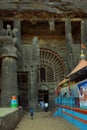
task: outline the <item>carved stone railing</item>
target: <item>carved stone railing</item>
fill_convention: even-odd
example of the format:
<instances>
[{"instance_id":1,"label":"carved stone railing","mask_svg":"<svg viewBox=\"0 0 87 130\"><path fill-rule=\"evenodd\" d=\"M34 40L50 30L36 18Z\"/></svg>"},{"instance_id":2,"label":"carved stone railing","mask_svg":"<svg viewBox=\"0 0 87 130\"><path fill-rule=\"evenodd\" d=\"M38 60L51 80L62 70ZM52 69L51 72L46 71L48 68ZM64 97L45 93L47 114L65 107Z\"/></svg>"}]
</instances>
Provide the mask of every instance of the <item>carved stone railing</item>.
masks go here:
<instances>
[{"instance_id":1,"label":"carved stone railing","mask_svg":"<svg viewBox=\"0 0 87 130\"><path fill-rule=\"evenodd\" d=\"M77 14L80 10L80 13L87 13L87 7L86 9L87 3L87 1L86 0L82 1L78 0L58 0L60 1L56 0L44 0L46 1L42 0L36 0L38 1L34 0L6 0L8 1L4 0L1 0L0 3L0 9L4 10L8 9L9 10L13 9L22 11L20 10L32 10L30 9L37 10L42 10L55 13L60 14L64 13L64 12L66 13L71 12L69 13L74 12L72 13L77 12Z\"/></svg>"}]
</instances>

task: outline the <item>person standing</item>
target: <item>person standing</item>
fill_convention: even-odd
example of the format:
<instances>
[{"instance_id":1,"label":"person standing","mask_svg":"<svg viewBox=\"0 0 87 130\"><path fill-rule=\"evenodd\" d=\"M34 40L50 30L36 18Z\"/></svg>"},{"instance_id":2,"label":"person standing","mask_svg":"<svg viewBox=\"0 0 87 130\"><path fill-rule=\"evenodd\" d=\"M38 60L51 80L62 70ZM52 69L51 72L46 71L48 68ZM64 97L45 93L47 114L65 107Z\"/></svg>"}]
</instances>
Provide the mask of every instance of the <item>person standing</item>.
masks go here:
<instances>
[{"instance_id":1,"label":"person standing","mask_svg":"<svg viewBox=\"0 0 87 130\"><path fill-rule=\"evenodd\" d=\"M40 101L40 105L42 110L44 110L44 101L42 101L44 100Z\"/></svg>"},{"instance_id":2,"label":"person standing","mask_svg":"<svg viewBox=\"0 0 87 130\"><path fill-rule=\"evenodd\" d=\"M34 109L32 108L30 108L30 114L32 120L34 117Z\"/></svg>"},{"instance_id":3,"label":"person standing","mask_svg":"<svg viewBox=\"0 0 87 130\"><path fill-rule=\"evenodd\" d=\"M48 110L48 104L47 102L44 104L45 108L46 113Z\"/></svg>"}]
</instances>

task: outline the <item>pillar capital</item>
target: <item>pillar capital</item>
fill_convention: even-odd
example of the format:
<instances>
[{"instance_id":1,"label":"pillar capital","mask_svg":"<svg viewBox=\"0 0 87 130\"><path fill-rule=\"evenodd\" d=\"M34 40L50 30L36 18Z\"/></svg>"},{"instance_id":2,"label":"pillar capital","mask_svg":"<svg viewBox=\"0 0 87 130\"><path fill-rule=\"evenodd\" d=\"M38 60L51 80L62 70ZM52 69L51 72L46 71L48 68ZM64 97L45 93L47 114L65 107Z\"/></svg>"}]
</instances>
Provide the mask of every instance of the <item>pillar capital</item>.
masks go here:
<instances>
[{"instance_id":1,"label":"pillar capital","mask_svg":"<svg viewBox=\"0 0 87 130\"><path fill-rule=\"evenodd\" d=\"M0 30L1 34L0 37L1 51L1 56L0 57L3 57L1 58L6 57L13 57L17 58L17 50L16 45L17 41L16 34L17 30L15 27L12 31L11 28L11 26L9 25L7 25L7 29L4 29Z\"/></svg>"}]
</instances>

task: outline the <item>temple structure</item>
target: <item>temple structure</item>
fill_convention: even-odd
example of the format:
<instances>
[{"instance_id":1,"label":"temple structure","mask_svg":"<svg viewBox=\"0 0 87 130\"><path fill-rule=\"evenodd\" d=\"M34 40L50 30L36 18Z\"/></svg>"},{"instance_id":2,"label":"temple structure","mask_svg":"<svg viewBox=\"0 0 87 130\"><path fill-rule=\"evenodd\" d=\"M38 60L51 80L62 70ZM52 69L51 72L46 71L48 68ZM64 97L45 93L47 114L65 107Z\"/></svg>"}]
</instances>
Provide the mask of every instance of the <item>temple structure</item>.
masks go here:
<instances>
[{"instance_id":1,"label":"temple structure","mask_svg":"<svg viewBox=\"0 0 87 130\"><path fill-rule=\"evenodd\" d=\"M0 106L5 107L10 106L10 102L12 95L16 95L18 100L19 105L23 106L24 109L29 109L31 106L37 109L38 102L42 100L49 103L49 110L54 106L54 95L55 97L54 91L57 84L65 78L67 74L71 72L71 71L77 64L79 60L79 56L81 49L81 43L85 45L84 53L86 53L87 39L87 7L86 9L87 4L86 0L36 0L38 1L32 0L0 0Z\"/></svg>"}]
</instances>

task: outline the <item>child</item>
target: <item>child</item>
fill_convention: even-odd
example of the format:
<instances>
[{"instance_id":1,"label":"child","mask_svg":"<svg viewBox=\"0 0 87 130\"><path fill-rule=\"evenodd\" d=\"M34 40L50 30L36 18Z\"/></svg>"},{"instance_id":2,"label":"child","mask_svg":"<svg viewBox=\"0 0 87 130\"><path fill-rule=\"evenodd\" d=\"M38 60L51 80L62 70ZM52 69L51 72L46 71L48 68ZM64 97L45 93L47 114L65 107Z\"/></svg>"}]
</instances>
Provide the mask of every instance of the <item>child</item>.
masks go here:
<instances>
[{"instance_id":1,"label":"child","mask_svg":"<svg viewBox=\"0 0 87 130\"><path fill-rule=\"evenodd\" d=\"M32 108L31 107L30 112L31 119L33 119L34 113L34 109Z\"/></svg>"}]
</instances>

